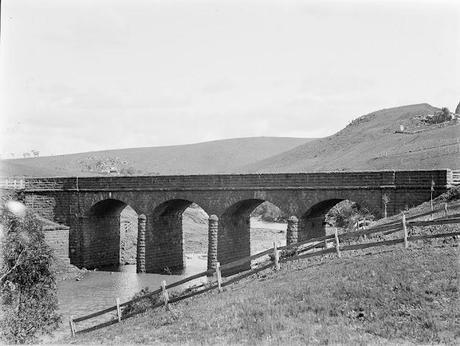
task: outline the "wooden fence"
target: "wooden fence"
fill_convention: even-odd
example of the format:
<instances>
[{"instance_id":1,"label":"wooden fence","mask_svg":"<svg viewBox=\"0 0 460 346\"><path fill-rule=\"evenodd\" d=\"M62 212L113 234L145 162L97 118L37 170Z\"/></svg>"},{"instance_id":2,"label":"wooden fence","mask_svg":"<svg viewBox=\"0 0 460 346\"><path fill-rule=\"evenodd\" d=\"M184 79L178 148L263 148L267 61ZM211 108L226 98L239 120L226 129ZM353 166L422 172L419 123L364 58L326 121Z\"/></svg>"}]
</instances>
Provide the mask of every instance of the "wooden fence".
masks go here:
<instances>
[{"instance_id":1,"label":"wooden fence","mask_svg":"<svg viewBox=\"0 0 460 346\"><path fill-rule=\"evenodd\" d=\"M334 234L307 240L287 246L277 248L275 242L273 248L223 265L217 264L216 269L207 270L167 285L164 280L160 288L143 296L121 303L117 300L117 304L108 308L77 318L70 317L69 323L72 336L102 328L119 322L149 309L164 307L168 308L168 304L173 303L216 289L220 292L222 288L249 276L272 267L276 270L280 270L280 264L295 260L335 253L340 257L342 252L403 243L406 249L410 241L460 236L459 229L453 232L423 235L409 236L408 228L415 226L424 226L454 224L460 223L460 214L448 215L445 208L446 215L434 220L422 221L409 221L418 218L431 215L432 211L408 217L403 213L400 220L390 222L363 230L345 233L339 235L336 230ZM174 297L169 297L168 290L205 276L216 276L215 281L197 288L204 287L199 290L187 292ZM269 256L266 261L259 263L257 267L242 273L229 277L224 282L220 271L239 267L263 256ZM344 241L351 240L358 240L379 233L387 235L403 231L403 238L343 245ZM156 295L162 295L159 302L144 309L125 314L122 313L122 308ZM75 327L77 323L116 311L116 317L108 321L80 330ZM323 250L311 251L319 248Z\"/></svg>"}]
</instances>

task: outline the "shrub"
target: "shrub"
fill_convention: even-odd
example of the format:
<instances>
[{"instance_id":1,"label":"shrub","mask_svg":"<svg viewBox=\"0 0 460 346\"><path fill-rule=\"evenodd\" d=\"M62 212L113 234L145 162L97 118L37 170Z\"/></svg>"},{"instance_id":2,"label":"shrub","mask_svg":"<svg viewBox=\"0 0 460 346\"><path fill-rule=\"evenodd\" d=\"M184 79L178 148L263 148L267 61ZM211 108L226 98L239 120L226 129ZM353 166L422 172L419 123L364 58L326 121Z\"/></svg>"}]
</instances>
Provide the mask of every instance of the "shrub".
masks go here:
<instances>
[{"instance_id":1,"label":"shrub","mask_svg":"<svg viewBox=\"0 0 460 346\"><path fill-rule=\"evenodd\" d=\"M374 220L374 216L367 209L362 207L358 204L348 200L344 200L336 205L330 210L326 216L326 221L336 227L339 227L347 229L353 229L360 221L369 220Z\"/></svg>"},{"instance_id":2,"label":"shrub","mask_svg":"<svg viewBox=\"0 0 460 346\"><path fill-rule=\"evenodd\" d=\"M143 299L139 301L128 305L123 309L122 313L123 317L132 313L139 313L144 311L153 306L160 301L160 295L158 294L156 295L152 295ZM135 294L131 299L135 299L146 295L151 293L148 287L145 287Z\"/></svg>"},{"instance_id":3,"label":"shrub","mask_svg":"<svg viewBox=\"0 0 460 346\"><path fill-rule=\"evenodd\" d=\"M39 334L49 333L57 327L60 322L60 317L57 312L57 288L54 274L51 268L53 260L52 250L48 246L45 241L41 225L32 213L26 212L25 216L20 218L5 210L0 215L1 232L0 237L0 300L2 307L0 314L0 338L9 343L30 343L37 342Z\"/></svg>"},{"instance_id":4,"label":"shrub","mask_svg":"<svg viewBox=\"0 0 460 346\"><path fill-rule=\"evenodd\" d=\"M281 211L278 207L273 204L269 202L265 202L261 204L252 212L251 216L256 217L260 217L263 221L270 222L286 222L287 218L287 215Z\"/></svg>"}]
</instances>

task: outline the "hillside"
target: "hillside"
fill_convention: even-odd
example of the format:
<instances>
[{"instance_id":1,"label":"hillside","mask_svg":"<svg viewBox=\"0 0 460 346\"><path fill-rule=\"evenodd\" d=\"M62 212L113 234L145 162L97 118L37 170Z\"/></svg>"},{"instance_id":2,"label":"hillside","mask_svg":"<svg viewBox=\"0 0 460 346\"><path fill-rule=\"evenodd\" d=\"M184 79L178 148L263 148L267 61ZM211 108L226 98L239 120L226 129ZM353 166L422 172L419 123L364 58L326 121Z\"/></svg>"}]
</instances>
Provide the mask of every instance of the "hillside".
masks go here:
<instances>
[{"instance_id":1,"label":"hillside","mask_svg":"<svg viewBox=\"0 0 460 346\"><path fill-rule=\"evenodd\" d=\"M43 177L56 176L72 176L72 172L62 167L46 167L46 165L41 166L30 165L27 160L30 162L35 159L27 159L23 160L0 160L0 176L39 176Z\"/></svg>"},{"instance_id":2,"label":"hillside","mask_svg":"<svg viewBox=\"0 0 460 346\"><path fill-rule=\"evenodd\" d=\"M291 149L312 139L302 138L267 137L253 137L223 140L185 145L137 148L91 152L45 157L8 160L1 161L1 175L49 176L83 176L99 174L106 172L112 167L117 167L121 174L160 174L164 175L173 174L194 174L231 173L237 167L246 165Z\"/></svg>"},{"instance_id":3,"label":"hillside","mask_svg":"<svg viewBox=\"0 0 460 346\"><path fill-rule=\"evenodd\" d=\"M425 117L441 110L426 104L418 104L381 110L360 117L349 124L346 128L331 136L306 143L284 153L279 154L243 167L238 171L245 172L288 172L344 170L403 169L418 169L453 168L460 167L459 157L460 157L458 140L460 136L460 124L454 121L430 125L421 120ZM400 125L404 125L404 131L400 134Z\"/></svg>"}]
</instances>

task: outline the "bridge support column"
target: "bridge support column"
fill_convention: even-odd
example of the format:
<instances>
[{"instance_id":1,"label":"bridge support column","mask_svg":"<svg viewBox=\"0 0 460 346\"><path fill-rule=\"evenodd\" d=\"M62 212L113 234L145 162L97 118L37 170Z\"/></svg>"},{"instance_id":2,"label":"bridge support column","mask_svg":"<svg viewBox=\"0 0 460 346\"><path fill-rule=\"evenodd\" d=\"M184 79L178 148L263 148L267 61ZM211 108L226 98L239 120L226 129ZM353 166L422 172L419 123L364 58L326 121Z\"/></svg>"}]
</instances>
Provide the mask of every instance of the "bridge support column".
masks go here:
<instances>
[{"instance_id":1,"label":"bridge support column","mask_svg":"<svg viewBox=\"0 0 460 346\"><path fill-rule=\"evenodd\" d=\"M207 268L208 270L216 268L217 258L217 248L218 226L218 218L216 215L212 215L209 217L208 236L208 247Z\"/></svg>"},{"instance_id":2,"label":"bridge support column","mask_svg":"<svg viewBox=\"0 0 460 346\"><path fill-rule=\"evenodd\" d=\"M146 230L146 247L145 264L147 273L163 273L172 274L181 273L185 267L185 259L183 249L183 236L182 213L182 209L174 205L164 206L153 214L147 215Z\"/></svg>"},{"instance_id":3,"label":"bridge support column","mask_svg":"<svg viewBox=\"0 0 460 346\"><path fill-rule=\"evenodd\" d=\"M218 262L222 265L250 256L250 212L245 213L236 213L232 215L224 215L220 218L218 234ZM249 260L236 267L231 269L223 270L221 275L228 276L251 268L251 261Z\"/></svg>"},{"instance_id":4,"label":"bridge support column","mask_svg":"<svg viewBox=\"0 0 460 346\"><path fill-rule=\"evenodd\" d=\"M286 243L288 246L294 244L298 242L298 224L299 220L296 216L292 216L288 219L287 232L287 236Z\"/></svg>"},{"instance_id":5,"label":"bridge support column","mask_svg":"<svg viewBox=\"0 0 460 346\"><path fill-rule=\"evenodd\" d=\"M137 248L137 252L136 269L137 273L144 273L146 272L145 263L145 238L146 220L146 216L142 214L138 216L138 231Z\"/></svg>"},{"instance_id":6,"label":"bridge support column","mask_svg":"<svg viewBox=\"0 0 460 346\"><path fill-rule=\"evenodd\" d=\"M321 215L319 216L315 216L303 217L298 234L298 240L299 242L314 238L319 237L325 236L326 234L325 215Z\"/></svg>"}]
</instances>

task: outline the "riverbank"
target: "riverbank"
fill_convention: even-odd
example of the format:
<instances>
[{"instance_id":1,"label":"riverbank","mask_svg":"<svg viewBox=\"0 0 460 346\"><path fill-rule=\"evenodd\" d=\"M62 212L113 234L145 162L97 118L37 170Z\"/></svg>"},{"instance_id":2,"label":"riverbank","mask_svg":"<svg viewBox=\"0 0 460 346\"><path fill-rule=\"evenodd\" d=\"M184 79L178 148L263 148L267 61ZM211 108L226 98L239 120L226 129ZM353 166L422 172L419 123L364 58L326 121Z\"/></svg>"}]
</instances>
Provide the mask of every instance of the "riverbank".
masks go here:
<instances>
[{"instance_id":1,"label":"riverbank","mask_svg":"<svg viewBox=\"0 0 460 346\"><path fill-rule=\"evenodd\" d=\"M266 271L230 286L221 294L214 292L172 305L173 313L161 309L147 312L119 324L72 339L66 338L59 341L66 343L108 343L241 344L370 343L374 344L411 342L420 343L454 343L460 336L458 293L459 270L457 241L452 241L447 244L417 247L416 243L406 251L399 246L364 252L357 256L347 253L340 260L333 255L314 260L304 260L283 264L280 272Z\"/></svg>"}]
</instances>

